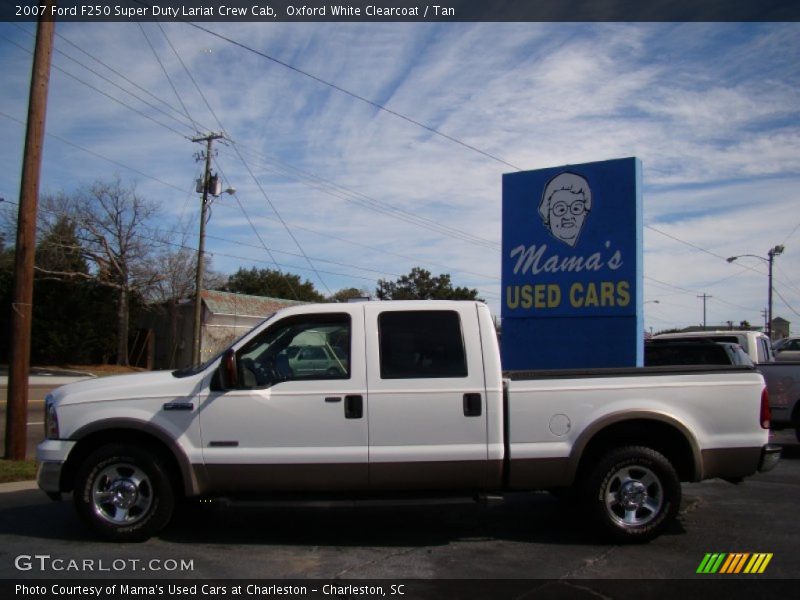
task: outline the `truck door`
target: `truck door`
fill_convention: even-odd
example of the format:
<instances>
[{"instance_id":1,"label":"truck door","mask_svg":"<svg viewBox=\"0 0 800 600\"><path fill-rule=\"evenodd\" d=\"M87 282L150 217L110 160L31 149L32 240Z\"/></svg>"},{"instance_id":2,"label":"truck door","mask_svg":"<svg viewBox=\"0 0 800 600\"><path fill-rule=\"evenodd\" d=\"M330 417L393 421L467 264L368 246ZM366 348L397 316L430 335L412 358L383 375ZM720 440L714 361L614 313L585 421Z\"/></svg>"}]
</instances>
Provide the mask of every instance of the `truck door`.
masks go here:
<instances>
[{"instance_id":1,"label":"truck door","mask_svg":"<svg viewBox=\"0 0 800 600\"><path fill-rule=\"evenodd\" d=\"M437 490L482 488L486 486L488 471L486 396L476 305L468 304L444 310L432 310L430 304L401 306L371 303L366 305L369 408L370 487L376 490L395 489Z\"/></svg>"},{"instance_id":2,"label":"truck door","mask_svg":"<svg viewBox=\"0 0 800 600\"><path fill-rule=\"evenodd\" d=\"M368 435L365 410L366 384L364 344L352 340L363 340L363 309L360 305L343 306L336 313L300 314L280 318L236 350L237 388L220 392L209 391L200 409L204 461L210 483L215 491L317 491L366 489L368 484ZM298 348L324 347L329 361L321 368L296 370Z\"/></svg>"}]
</instances>

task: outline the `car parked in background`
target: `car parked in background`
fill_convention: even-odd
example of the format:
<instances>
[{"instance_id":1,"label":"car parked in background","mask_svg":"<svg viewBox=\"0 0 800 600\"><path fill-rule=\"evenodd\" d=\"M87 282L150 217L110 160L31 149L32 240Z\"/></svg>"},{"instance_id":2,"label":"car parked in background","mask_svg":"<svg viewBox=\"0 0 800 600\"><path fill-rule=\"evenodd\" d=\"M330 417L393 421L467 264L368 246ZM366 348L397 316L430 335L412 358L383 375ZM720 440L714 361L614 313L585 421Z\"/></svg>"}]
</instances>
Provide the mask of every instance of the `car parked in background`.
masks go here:
<instances>
[{"instance_id":1,"label":"car parked in background","mask_svg":"<svg viewBox=\"0 0 800 600\"><path fill-rule=\"evenodd\" d=\"M671 333L661 334L654 336L653 340L670 340L674 341L704 339L716 342L723 342L739 344L750 357L754 364L771 363L775 360L772 348L768 336L758 331L732 330L716 330L712 331L706 331Z\"/></svg>"},{"instance_id":2,"label":"car parked in background","mask_svg":"<svg viewBox=\"0 0 800 600\"><path fill-rule=\"evenodd\" d=\"M650 340L645 343L644 354L644 366L691 365L724 365L753 366L752 360L739 344L727 342L716 342L712 340L703 338L696 338L688 340Z\"/></svg>"},{"instance_id":3,"label":"car parked in background","mask_svg":"<svg viewBox=\"0 0 800 600\"><path fill-rule=\"evenodd\" d=\"M782 340L773 347L775 354L775 360L781 362L800 361L800 337L787 337Z\"/></svg>"},{"instance_id":4,"label":"car parked in background","mask_svg":"<svg viewBox=\"0 0 800 600\"><path fill-rule=\"evenodd\" d=\"M307 345L299 348L288 359L289 366L294 374L300 376L327 375L344 375L346 371L345 363L347 359L342 350L328 345Z\"/></svg>"},{"instance_id":5,"label":"car parked in background","mask_svg":"<svg viewBox=\"0 0 800 600\"><path fill-rule=\"evenodd\" d=\"M717 342L729 342L738 343L749 356L764 377L767 385L772 416L771 424L774 431L793 427L800 442L800 357L795 358L786 346L789 342L781 343L777 355L781 357L776 362L776 355L767 335L757 331L731 330L714 331L673 333L656 335L652 340L662 342L668 341L674 342L704 339Z\"/></svg>"}]
</instances>

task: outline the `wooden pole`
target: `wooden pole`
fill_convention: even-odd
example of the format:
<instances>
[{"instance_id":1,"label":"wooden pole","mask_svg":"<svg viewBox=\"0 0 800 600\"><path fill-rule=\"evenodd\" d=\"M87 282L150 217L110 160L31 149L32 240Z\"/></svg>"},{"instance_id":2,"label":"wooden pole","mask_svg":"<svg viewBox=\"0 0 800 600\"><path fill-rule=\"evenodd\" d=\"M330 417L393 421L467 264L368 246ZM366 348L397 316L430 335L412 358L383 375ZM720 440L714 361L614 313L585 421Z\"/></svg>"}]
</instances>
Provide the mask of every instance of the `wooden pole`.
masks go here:
<instances>
[{"instance_id":1,"label":"wooden pole","mask_svg":"<svg viewBox=\"0 0 800 600\"><path fill-rule=\"evenodd\" d=\"M31 334L33 299L34 265L36 241L36 219L45 124L47 98L55 22L52 17L40 17L38 23L31 79L26 137L22 171L15 254L15 264L10 337L11 344L6 423L5 458L13 460L23 460L26 455L28 388L30 365ZM46 0L46 15L52 15L56 0Z\"/></svg>"}]
</instances>

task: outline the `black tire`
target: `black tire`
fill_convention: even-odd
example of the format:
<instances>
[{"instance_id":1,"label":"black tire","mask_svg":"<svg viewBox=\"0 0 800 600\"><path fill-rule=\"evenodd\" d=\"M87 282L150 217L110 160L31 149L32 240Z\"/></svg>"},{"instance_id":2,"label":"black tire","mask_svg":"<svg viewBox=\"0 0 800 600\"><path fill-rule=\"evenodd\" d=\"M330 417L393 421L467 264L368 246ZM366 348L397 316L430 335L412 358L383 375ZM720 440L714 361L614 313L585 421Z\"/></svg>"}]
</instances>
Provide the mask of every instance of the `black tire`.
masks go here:
<instances>
[{"instance_id":1,"label":"black tire","mask_svg":"<svg viewBox=\"0 0 800 600\"><path fill-rule=\"evenodd\" d=\"M149 450L133 446L120 444L110 444L99 448L86 458L77 470L73 498L78 514L87 526L103 539L118 542L136 542L146 540L166 526L172 515L175 499L175 494L162 460Z\"/></svg>"},{"instance_id":2,"label":"black tire","mask_svg":"<svg viewBox=\"0 0 800 600\"><path fill-rule=\"evenodd\" d=\"M613 541L624 543L636 543L647 542L659 535L667 524L677 516L681 501L681 487L679 477L669 460L657 451L646 447L631 446L619 448L608 453L595 465L586 481L584 497L588 505L589 514L604 535Z\"/></svg>"}]
</instances>

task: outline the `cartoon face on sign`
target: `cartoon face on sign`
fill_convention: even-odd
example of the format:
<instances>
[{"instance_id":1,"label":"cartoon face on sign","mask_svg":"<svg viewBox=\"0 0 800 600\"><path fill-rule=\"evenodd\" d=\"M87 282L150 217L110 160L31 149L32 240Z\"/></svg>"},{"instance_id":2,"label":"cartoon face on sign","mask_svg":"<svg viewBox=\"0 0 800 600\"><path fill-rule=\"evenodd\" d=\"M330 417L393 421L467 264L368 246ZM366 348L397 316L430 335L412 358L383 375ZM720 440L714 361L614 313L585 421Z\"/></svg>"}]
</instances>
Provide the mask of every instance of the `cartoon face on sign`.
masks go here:
<instances>
[{"instance_id":1,"label":"cartoon face on sign","mask_svg":"<svg viewBox=\"0 0 800 600\"><path fill-rule=\"evenodd\" d=\"M582 176L568 172L563 172L551 179L545 187L538 209L539 214L545 226L555 238L571 247L576 245L587 215L591 208L592 196L588 181Z\"/></svg>"}]
</instances>

